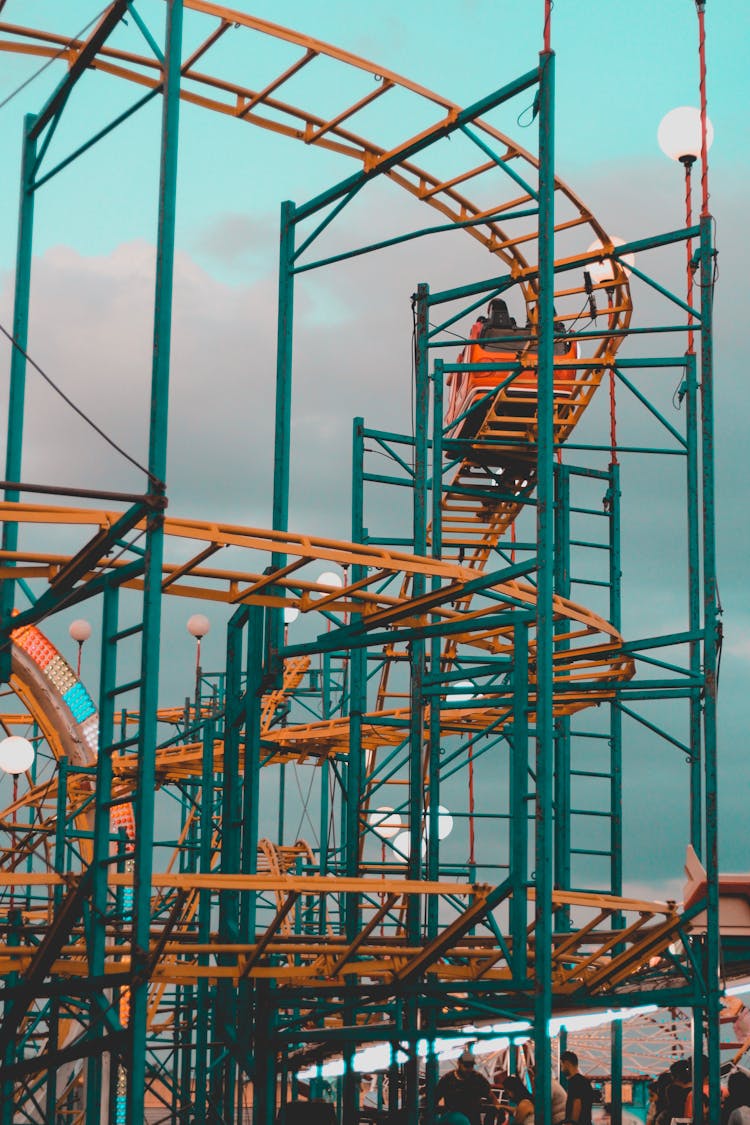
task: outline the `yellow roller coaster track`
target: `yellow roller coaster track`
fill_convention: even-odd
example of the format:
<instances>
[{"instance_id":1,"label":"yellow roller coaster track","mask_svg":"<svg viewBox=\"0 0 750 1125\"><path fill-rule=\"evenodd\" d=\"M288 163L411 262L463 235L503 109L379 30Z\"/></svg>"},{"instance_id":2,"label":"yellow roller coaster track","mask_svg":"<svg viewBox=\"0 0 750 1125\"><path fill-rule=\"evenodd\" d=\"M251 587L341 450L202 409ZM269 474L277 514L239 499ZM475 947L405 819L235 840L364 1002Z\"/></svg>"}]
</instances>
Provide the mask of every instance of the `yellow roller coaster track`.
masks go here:
<instances>
[{"instance_id":1,"label":"yellow roller coaster track","mask_svg":"<svg viewBox=\"0 0 750 1125\"><path fill-rule=\"evenodd\" d=\"M182 65L182 100L353 160L374 180L379 173L462 229L506 267L522 295L529 324L535 325L537 292L536 232L514 221L513 213L534 202L538 160L484 119L475 120L459 159L470 149L475 159L442 176L404 158L416 140L437 140L458 115L460 106L372 63L304 35L203 0L183 0L196 42ZM397 629L434 620L465 625L445 646L445 660L451 661L459 644L493 655L512 651L507 628L487 625L488 606L476 607L464 587L485 570L491 552L518 514L521 502L511 498L496 504L465 498L464 485L492 477L473 451L456 469L443 497L444 558L433 559L335 540L168 517L164 593L230 605L292 606L307 614L325 609L362 615L363 631ZM344 974L391 981L430 971L447 980L507 979L509 969L493 939L465 938L473 916L481 917L489 887L382 880L295 880L283 866L289 860L268 848L268 873L254 877L209 875L213 889L220 879L237 879L236 890L268 890L276 896L277 915L254 945L227 947L225 965L198 966L199 948L179 940L199 890L199 875L180 885L187 905L167 934L155 934L154 981L166 983L273 973L277 980L335 985ZM587 914L578 931L556 941L554 987L559 998L618 984L671 942L680 922L672 909L605 896L558 896L555 903ZM617 684L633 675L632 659L622 652L622 637L607 621L569 600L557 597L553 606L557 623L566 622L566 649L555 656L555 709L565 715L612 697ZM0 50L62 61L71 69L83 59L90 69L158 92L164 76L159 58L108 45L89 50L97 29L83 40L0 22ZM570 435L616 354L631 318L627 273L613 257L607 291L606 324L587 338L570 398L555 405L555 440L559 445ZM568 186L556 179L556 240L566 251L556 262L558 317L571 324L586 288L571 282L567 270L613 255L612 239ZM355 944L327 935L299 950L282 924L294 895L322 900L349 890L381 896ZM272 761L319 759L348 752L348 719L272 728L275 707L302 672L294 665L278 695L264 701L264 737L276 747ZM433 948L418 950L378 933L383 908L398 911L409 895L450 894L462 901L462 912ZM289 58L257 88L200 70L219 40L236 35L272 38ZM51 582L81 557L88 559L83 582L124 565L128 558L97 557L86 537L78 550L2 552L0 576ZM475 445L497 461L509 441L527 443L525 481L533 483L532 447L536 437L535 408L507 410L507 396L499 394L486 416ZM121 512L28 504L0 504L0 520L91 533L111 526ZM394 144L368 140L353 130L374 103L401 94L425 122L417 133ZM375 710L366 717L363 740L372 761L380 748L402 739L409 712L389 699L387 659ZM281 99L286 85L308 78L322 62L336 68L342 104L325 115ZM488 692L471 707L440 710L444 731L466 734L505 722L507 703ZM191 743L159 751L157 775L162 785L200 772L202 748ZM336 590L299 574L315 560L366 568L366 578ZM499 580L491 585L495 605L535 606L533 586ZM56 792L54 780L31 791L27 798L39 811L39 835L49 834ZM67 976L87 972L82 938L63 950L54 971ZM410 596L415 574L442 579L440 600L430 603ZM22 947L0 949L0 969L25 971L34 953ZM125 754L114 761L118 795L133 791L133 759ZM5 872L7 885L55 885L54 877ZM154 875L154 893L177 888L182 875ZM291 560L283 572L264 573L274 550ZM112 947L112 971L123 972L122 945ZM73 786L69 800L84 807L89 794ZM31 715L38 720L37 700L20 690ZM59 737L43 726L54 752L59 753ZM215 744L215 766L221 770L223 746ZM626 916L626 930L613 926L613 915ZM397 647L386 645L385 658L396 658ZM395 594L378 590L386 578Z\"/></svg>"}]
</instances>

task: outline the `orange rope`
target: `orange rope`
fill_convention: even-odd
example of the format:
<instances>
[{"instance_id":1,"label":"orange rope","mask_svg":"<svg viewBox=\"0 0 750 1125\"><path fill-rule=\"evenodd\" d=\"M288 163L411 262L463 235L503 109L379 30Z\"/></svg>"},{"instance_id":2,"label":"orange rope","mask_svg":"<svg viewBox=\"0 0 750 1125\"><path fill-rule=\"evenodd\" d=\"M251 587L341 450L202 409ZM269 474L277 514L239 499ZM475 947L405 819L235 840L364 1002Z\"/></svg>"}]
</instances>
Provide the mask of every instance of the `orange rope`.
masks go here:
<instances>
[{"instance_id":1,"label":"orange rope","mask_svg":"<svg viewBox=\"0 0 750 1125\"><path fill-rule=\"evenodd\" d=\"M692 224L692 191L691 172L692 162L685 160L685 184L686 192L685 197L686 225L689 229ZM687 303L692 309L693 299L693 272L691 268L692 256L692 239L688 238L686 242L687 266ZM688 338L687 355L694 355L694 343L693 318L692 313L688 313Z\"/></svg>"},{"instance_id":2,"label":"orange rope","mask_svg":"<svg viewBox=\"0 0 750 1125\"><path fill-rule=\"evenodd\" d=\"M616 407L616 384L614 367L610 365L609 374L610 421L611 465L618 464L617 449L617 430ZM613 304L612 293L608 290L608 304L611 311ZM612 314L610 310L610 320Z\"/></svg>"},{"instance_id":3,"label":"orange rope","mask_svg":"<svg viewBox=\"0 0 750 1125\"><path fill-rule=\"evenodd\" d=\"M701 217L709 215L708 202L709 198L708 185L708 159L707 126L706 66L705 55L705 0L696 0L699 28L699 59L700 77L699 81L700 99L701 133L702 193L702 206Z\"/></svg>"}]
</instances>

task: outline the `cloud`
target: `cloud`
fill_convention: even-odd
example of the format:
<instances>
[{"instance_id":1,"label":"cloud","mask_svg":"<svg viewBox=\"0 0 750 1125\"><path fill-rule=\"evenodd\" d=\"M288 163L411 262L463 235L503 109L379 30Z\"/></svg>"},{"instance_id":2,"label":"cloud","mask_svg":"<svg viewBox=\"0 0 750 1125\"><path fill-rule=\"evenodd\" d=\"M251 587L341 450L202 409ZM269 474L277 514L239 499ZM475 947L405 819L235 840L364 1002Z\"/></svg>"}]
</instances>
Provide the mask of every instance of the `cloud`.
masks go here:
<instances>
[{"instance_id":1,"label":"cloud","mask_svg":"<svg viewBox=\"0 0 750 1125\"><path fill-rule=\"evenodd\" d=\"M274 427L277 233L275 222L229 212L215 217L176 259L168 473L170 513L270 527ZM363 415L368 426L408 433L412 423L411 293L422 279L436 289L492 275L498 269L464 235L454 232L296 278L290 526L295 530L346 538L350 528L351 418ZM143 242L130 242L101 257L85 257L65 247L54 247L34 262L30 352L42 366L117 442L143 463L146 456L152 337L154 249ZM740 837L749 767L741 749L744 665L750 652L744 633L735 641L731 629L746 596L747 522L736 517L747 508L748 475L740 462L749 405L743 353L743 258L740 247L722 238L720 285L717 289L717 494L722 592L728 618L721 711L722 801L727 865L742 866ZM623 458L623 566L625 582L624 632L629 638L667 631L686 621L684 469L678 459ZM687 834L686 765L680 752L631 719L625 724L625 872L645 887L675 877L681 868ZM143 476L108 447L30 371L24 478L116 489L142 489ZM668 228L673 199L652 191L647 214L632 195L632 175L648 180L649 169L610 170L581 188L597 213L624 237ZM422 207L379 184L381 207L353 207L318 248L321 255L425 223ZM368 488L365 522L375 530L409 526L407 491ZM656 425L624 389L618 394L620 433L630 441L655 440ZM608 431L608 399L601 393L582 423L581 438L599 442ZM644 386L676 425L682 420L672 403L675 372L663 383L655 373L644 375ZM722 230L743 229L738 192L716 193ZM639 711L685 740L685 708L656 710L643 703ZM634 325L657 323L664 304L639 284ZM684 259L677 254L655 259L667 282L681 292ZM182 609L168 612L164 638L175 651L184 649ZM166 681L164 697L177 698L190 674L189 661ZM208 640L218 666L222 657L219 627ZM10 280L6 275L0 300L5 310L10 306ZM585 824L580 821L578 846L587 847Z\"/></svg>"},{"instance_id":2,"label":"cloud","mask_svg":"<svg viewBox=\"0 0 750 1125\"><path fill-rule=\"evenodd\" d=\"M269 257L278 245L277 217L252 215L246 212L226 212L214 216L199 229L191 240L191 248L198 257L218 265L227 267L238 274L241 270L246 276L248 271L266 264Z\"/></svg>"}]
</instances>

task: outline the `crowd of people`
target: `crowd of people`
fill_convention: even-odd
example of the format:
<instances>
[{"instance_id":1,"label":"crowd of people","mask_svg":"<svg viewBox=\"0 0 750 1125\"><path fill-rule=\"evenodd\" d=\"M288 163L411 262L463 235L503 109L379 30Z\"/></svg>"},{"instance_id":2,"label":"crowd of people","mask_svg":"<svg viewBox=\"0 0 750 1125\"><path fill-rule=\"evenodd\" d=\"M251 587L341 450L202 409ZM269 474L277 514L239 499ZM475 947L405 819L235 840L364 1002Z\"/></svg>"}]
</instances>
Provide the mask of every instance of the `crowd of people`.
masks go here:
<instances>
[{"instance_id":1,"label":"crowd of people","mask_svg":"<svg viewBox=\"0 0 750 1125\"><path fill-rule=\"evenodd\" d=\"M442 1077L437 1087L436 1100L438 1108L437 1125L535 1125L535 1071L529 1070L526 1082L514 1075L503 1075L495 1080L503 1098L499 1099L487 1078L476 1070L474 1056L466 1049L459 1058L455 1069ZM677 1060L649 1085L649 1103L645 1125L671 1125L675 1121L691 1121L694 1117L692 1061L688 1058ZM580 1072L578 1056L573 1051L564 1051L560 1060L565 1087L553 1077L551 1087L551 1125L592 1125L592 1109L598 1099L598 1093L589 1079ZM750 1072L739 1068L731 1072L722 1091L721 1121L716 1125L750 1125ZM611 1105L604 1104L599 1125L606 1125L610 1118ZM704 1107L703 1119L707 1121L707 1088L703 1087Z\"/></svg>"},{"instance_id":2,"label":"crowd of people","mask_svg":"<svg viewBox=\"0 0 750 1125\"><path fill-rule=\"evenodd\" d=\"M473 1052L466 1048L457 1059L455 1067L440 1078L435 1091L436 1115L423 1118L428 1125L478 1125L535 1125L535 1072L530 1068L524 1078L503 1073L493 1075L493 1085L478 1068ZM670 1125L674 1122L692 1121L694 1117L692 1061L686 1058L677 1060L648 1086L649 1101L645 1125ZM564 1051L559 1060L565 1086L553 1076L551 1084L551 1125L592 1125L592 1111L600 1096L589 1078L580 1072L578 1056L572 1051ZM750 1125L750 1071L737 1068L730 1073L722 1092L721 1120L715 1125ZM284 1125L336 1125L335 1108L321 1099L290 1103L285 1108ZM596 1125L610 1125L611 1105L603 1103L596 1118ZM370 1120L391 1120L384 1111L378 1111ZM707 1091L705 1085L703 1095L707 1110Z\"/></svg>"},{"instance_id":3,"label":"crowd of people","mask_svg":"<svg viewBox=\"0 0 750 1125\"><path fill-rule=\"evenodd\" d=\"M533 1070L528 1071L529 1085L515 1075L501 1075L496 1082L502 1093L502 1102L498 1097L487 1078L476 1070L474 1055L468 1048L459 1057L455 1068L440 1079L436 1091L436 1103L438 1107L437 1125L531 1125L535 1125L535 1075ZM553 1077L551 1085L552 1125L592 1125L592 1109L596 1096L592 1082L580 1072L577 1054L566 1050L561 1056L561 1069L566 1079L567 1089ZM488 1115L485 1110L488 1103L493 1107ZM750 1121L732 1125L750 1125Z\"/></svg>"},{"instance_id":4,"label":"crowd of people","mask_svg":"<svg viewBox=\"0 0 750 1125\"><path fill-rule=\"evenodd\" d=\"M670 1125L674 1119L692 1120L694 1116L692 1062L688 1057L674 1061L668 1070L660 1074L649 1086L649 1104L645 1125ZM721 1091L721 1119L719 1125L750 1125L750 1072L738 1067L730 1073ZM707 1084L704 1080L703 1096L704 1104L703 1118L707 1121ZM703 1073L707 1068L707 1060L703 1059Z\"/></svg>"}]
</instances>

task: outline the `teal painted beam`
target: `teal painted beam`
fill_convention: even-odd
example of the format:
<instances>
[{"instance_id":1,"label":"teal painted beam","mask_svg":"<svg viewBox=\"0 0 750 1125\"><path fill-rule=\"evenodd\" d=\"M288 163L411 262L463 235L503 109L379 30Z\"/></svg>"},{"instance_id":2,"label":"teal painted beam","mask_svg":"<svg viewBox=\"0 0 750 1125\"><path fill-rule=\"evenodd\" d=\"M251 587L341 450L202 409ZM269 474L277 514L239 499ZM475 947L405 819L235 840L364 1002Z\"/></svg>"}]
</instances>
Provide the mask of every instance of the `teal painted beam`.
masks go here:
<instances>
[{"instance_id":1,"label":"teal painted beam","mask_svg":"<svg viewBox=\"0 0 750 1125\"><path fill-rule=\"evenodd\" d=\"M300 274L375 252L431 235L491 223L500 219L507 221L533 217L538 213L536 208L509 212L499 212L497 216L490 214L483 214L481 218L477 218L436 225L396 236L308 263L296 266L294 272ZM309 245L311 239L307 239L294 256L296 260L305 246ZM321 224L321 228L328 223Z\"/></svg>"},{"instance_id":2,"label":"teal painted beam","mask_svg":"<svg viewBox=\"0 0 750 1125\"><path fill-rule=\"evenodd\" d=\"M703 708L705 810L705 867L707 879L706 941L706 1000L709 1094L708 1121L718 1121L720 1116L720 1091L719 1068L720 1061L719 1016L721 1001L719 915L718 801L717 750L717 677L721 635L716 566L714 435L713 294L715 281L716 255L712 240L712 217L706 213L700 220L701 366L701 428L703 579L703 606L705 637L703 649L703 666L705 681Z\"/></svg>"},{"instance_id":3,"label":"teal painted beam","mask_svg":"<svg viewBox=\"0 0 750 1125\"><path fill-rule=\"evenodd\" d=\"M554 432L553 350L554 346L554 88L555 60L552 51L544 51L540 57L539 84L539 286L537 306L539 326L537 492L538 591L537 602L537 685L535 841L535 899L534 1020L536 1113L539 1125L551 1125L551 1060L547 1030L552 1012L551 979L552 968L553 812L553 751L554 747L553 680L554 492L553 470Z\"/></svg>"},{"instance_id":4,"label":"teal painted beam","mask_svg":"<svg viewBox=\"0 0 750 1125\"><path fill-rule=\"evenodd\" d=\"M292 393L292 363L294 308L294 284L295 204L286 200L281 206L279 260L275 413L272 528L286 532L288 527ZM279 685L281 681L281 669L278 655L284 640L283 607L269 612L267 666ZM276 550L272 555L271 564L274 569L281 569L286 563L286 554Z\"/></svg>"},{"instance_id":5,"label":"teal painted beam","mask_svg":"<svg viewBox=\"0 0 750 1125\"><path fill-rule=\"evenodd\" d=\"M129 1028L130 1071L128 1077L126 1125L142 1125L147 1074L148 967L151 920L151 879L153 864L155 774L162 596L161 584L164 547L163 515L152 512L148 517L144 580L138 768L134 806L136 834L134 853L133 922L131 957L133 980ZM166 473L175 227L183 6L182 0L168 0L166 17L164 85L161 139L159 195L148 467L151 477L164 482Z\"/></svg>"},{"instance_id":6,"label":"teal painted beam","mask_svg":"<svg viewBox=\"0 0 750 1125\"><path fill-rule=\"evenodd\" d=\"M23 124L22 156L14 290L13 336L16 345L11 354L5 469L6 482L21 481L25 399L26 367L26 352L28 345L28 333L33 232L34 200L32 181L37 146L31 134L36 120L35 115L26 115ZM15 593L13 580L9 578L2 583L0 595L0 627L10 629ZM2 532L2 547L4 551L14 552L18 545L18 523L4 522ZM0 647L0 682L8 682L10 675L10 650L6 643ZM19 501L19 490L12 488L5 491L5 500L14 503Z\"/></svg>"}]
</instances>

